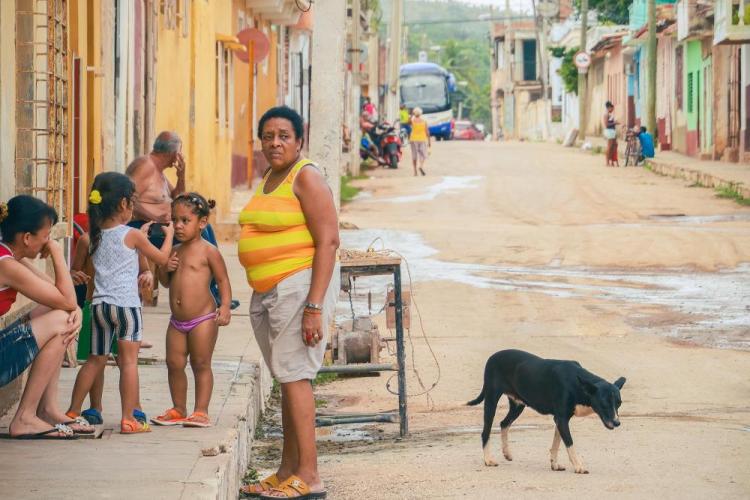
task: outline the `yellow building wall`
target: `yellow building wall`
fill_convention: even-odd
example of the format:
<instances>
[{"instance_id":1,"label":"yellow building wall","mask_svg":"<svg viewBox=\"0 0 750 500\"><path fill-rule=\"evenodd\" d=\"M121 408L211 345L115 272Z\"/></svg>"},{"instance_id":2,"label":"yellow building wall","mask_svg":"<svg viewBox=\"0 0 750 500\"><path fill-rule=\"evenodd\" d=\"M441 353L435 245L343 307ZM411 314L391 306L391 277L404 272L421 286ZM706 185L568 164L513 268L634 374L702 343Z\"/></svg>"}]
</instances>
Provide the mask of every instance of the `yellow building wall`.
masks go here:
<instances>
[{"instance_id":1,"label":"yellow building wall","mask_svg":"<svg viewBox=\"0 0 750 500\"><path fill-rule=\"evenodd\" d=\"M75 57L80 58L81 77L78 99L80 118L80 139L77 145L80 149L80 190L78 203L80 212L86 211L88 190L96 174L102 171L101 152L101 89L100 66L101 53L99 49L101 4L100 0L72 0L68 5L69 68L68 91L72 104L74 97L73 75L74 67L73 62ZM71 165L73 161L74 139L73 107L69 111L69 124L68 149Z\"/></svg>"},{"instance_id":2,"label":"yellow building wall","mask_svg":"<svg viewBox=\"0 0 750 500\"><path fill-rule=\"evenodd\" d=\"M254 146L255 151L260 151L260 144L257 138L257 121L266 110L277 105L278 101L278 45L279 41L278 30L272 29L271 24L263 21L256 17L253 22L255 26L266 33L270 41L269 53L266 59L256 65L257 76L256 80L255 113L255 119L253 124ZM235 127L232 151L237 161L246 162L248 151L248 126L249 70L247 64L235 58L234 99ZM239 24L237 16L235 16L232 34L237 34L239 30Z\"/></svg>"},{"instance_id":3,"label":"yellow building wall","mask_svg":"<svg viewBox=\"0 0 750 500\"><path fill-rule=\"evenodd\" d=\"M183 138L183 152L187 164L186 188L217 201L216 220L221 220L230 212L231 190L231 165L232 131L218 126L216 118L217 114L216 91L217 80L216 61L216 34L232 34L232 0L214 0L210 2L190 2L190 29L187 37L183 37L181 28L167 30L161 16L159 23L157 53L155 126L157 132L164 130L174 130ZM171 170L166 173L174 183L175 177Z\"/></svg>"},{"instance_id":4,"label":"yellow building wall","mask_svg":"<svg viewBox=\"0 0 750 500\"><path fill-rule=\"evenodd\" d=\"M256 117L259 119L265 111L277 105L278 75L277 67L278 35L278 30L272 30L270 23L263 23L259 26L270 39L270 48L266 63L265 61L258 64L257 75L257 80L258 92Z\"/></svg>"}]
</instances>

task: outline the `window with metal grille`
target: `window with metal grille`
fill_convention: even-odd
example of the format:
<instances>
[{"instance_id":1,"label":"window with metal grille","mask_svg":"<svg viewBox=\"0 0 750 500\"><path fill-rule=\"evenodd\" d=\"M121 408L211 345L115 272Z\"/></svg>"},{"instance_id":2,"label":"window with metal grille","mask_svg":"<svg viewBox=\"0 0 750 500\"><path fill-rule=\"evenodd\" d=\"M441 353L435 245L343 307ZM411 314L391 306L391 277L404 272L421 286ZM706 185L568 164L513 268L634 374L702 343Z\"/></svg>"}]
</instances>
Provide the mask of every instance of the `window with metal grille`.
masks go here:
<instances>
[{"instance_id":1,"label":"window with metal grille","mask_svg":"<svg viewBox=\"0 0 750 500\"><path fill-rule=\"evenodd\" d=\"M68 158L68 119L67 4L67 0L16 0L16 125L17 130L15 160L16 192L37 196L55 208L63 220L67 217L70 198L71 175Z\"/></svg>"},{"instance_id":2,"label":"window with metal grille","mask_svg":"<svg viewBox=\"0 0 750 500\"><path fill-rule=\"evenodd\" d=\"M693 81L694 77L694 72L689 72L687 76L687 112L692 114L694 107L693 103L694 99L694 85Z\"/></svg>"}]
</instances>

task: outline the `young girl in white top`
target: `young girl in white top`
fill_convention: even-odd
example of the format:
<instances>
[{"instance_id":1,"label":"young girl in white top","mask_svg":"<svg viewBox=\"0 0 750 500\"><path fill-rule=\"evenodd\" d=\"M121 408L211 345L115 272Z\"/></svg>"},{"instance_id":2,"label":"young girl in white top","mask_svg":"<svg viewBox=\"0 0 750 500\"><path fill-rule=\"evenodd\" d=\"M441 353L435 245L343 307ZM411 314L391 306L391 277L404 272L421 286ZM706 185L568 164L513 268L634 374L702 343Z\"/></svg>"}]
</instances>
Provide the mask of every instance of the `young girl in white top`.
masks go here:
<instances>
[{"instance_id":1,"label":"young girl in white top","mask_svg":"<svg viewBox=\"0 0 750 500\"><path fill-rule=\"evenodd\" d=\"M164 226L165 240L160 249L152 245L146 237L150 223L137 230L124 225L132 219L134 184L127 176L114 172L105 172L96 176L89 199L90 241L90 252L94 268L94 290L91 307L92 323L91 353L86 363L79 372L78 377L86 387L90 385L105 362L115 340L119 351L117 360L120 371L120 390L122 410L121 431L124 435L151 431L149 425L133 419L133 412L139 400L139 387L137 358L142 336L143 325L140 300L138 292L139 252L149 259L161 265L166 265L169 259L174 231L172 224Z\"/></svg>"}]
</instances>

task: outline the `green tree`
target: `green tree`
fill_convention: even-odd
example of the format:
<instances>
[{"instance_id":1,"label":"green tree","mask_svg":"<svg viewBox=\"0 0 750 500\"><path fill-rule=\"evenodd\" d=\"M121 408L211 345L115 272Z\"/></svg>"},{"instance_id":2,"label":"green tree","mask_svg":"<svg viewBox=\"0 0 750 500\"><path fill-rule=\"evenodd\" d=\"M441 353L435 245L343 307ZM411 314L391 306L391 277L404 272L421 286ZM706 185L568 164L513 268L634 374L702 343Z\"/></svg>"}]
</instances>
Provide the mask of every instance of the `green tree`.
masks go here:
<instances>
[{"instance_id":1,"label":"green tree","mask_svg":"<svg viewBox=\"0 0 750 500\"><path fill-rule=\"evenodd\" d=\"M578 47L567 49L566 51L564 47L555 47L550 49L550 51L554 57L562 58L562 63L558 73L561 76L566 92L570 93L572 92L577 94L578 90L578 70L574 63L573 59L575 54L579 50Z\"/></svg>"},{"instance_id":2,"label":"green tree","mask_svg":"<svg viewBox=\"0 0 750 500\"><path fill-rule=\"evenodd\" d=\"M634 0L589 0L589 9L597 11L599 21L615 24L628 24L629 18L629 8ZM574 4L577 10L580 10L580 0L575 0Z\"/></svg>"}]
</instances>

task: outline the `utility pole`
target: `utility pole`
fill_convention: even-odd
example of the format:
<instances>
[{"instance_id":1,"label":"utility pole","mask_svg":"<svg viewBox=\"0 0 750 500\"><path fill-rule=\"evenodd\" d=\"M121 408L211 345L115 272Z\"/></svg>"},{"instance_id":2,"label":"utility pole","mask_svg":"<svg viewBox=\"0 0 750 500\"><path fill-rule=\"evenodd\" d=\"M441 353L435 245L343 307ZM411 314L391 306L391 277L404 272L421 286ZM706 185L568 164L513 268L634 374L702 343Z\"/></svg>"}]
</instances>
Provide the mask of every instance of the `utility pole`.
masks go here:
<instances>
[{"instance_id":1,"label":"utility pole","mask_svg":"<svg viewBox=\"0 0 750 500\"><path fill-rule=\"evenodd\" d=\"M647 9L648 34L647 45L647 95L645 115L646 126L651 134L656 138L656 78L657 68L656 53L657 49L656 28L656 15L655 0L648 0Z\"/></svg>"},{"instance_id":2,"label":"utility pole","mask_svg":"<svg viewBox=\"0 0 750 500\"><path fill-rule=\"evenodd\" d=\"M350 127L351 140L350 145L350 174L353 176L358 176L360 172L360 168L359 145L361 137L361 133L359 125L361 88L360 67L361 26L360 23L361 0L352 0L351 58L352 66L351 74L352 82L350 93L351 118Z\"/></svg>"},{"instance_id":3,"label":"utility pole","mask_svg":"<svg viewBox=\"0 0 750 500\"><path fill-rule=\"evenodd\" d=\"M393 0L392 7L392 13L390 31L389 77L388 84L388 95L386 107L388 120L392 122L398 119L399 103L399 75L401 56L402 34L402 14L403 0Z\"/></svg>"},{"instance_id":4,"label":"utility pole","mask_svg":"<svg viewBox=\"0 0 750 500\"><path fill-rule=\"evenodd\" d=\"M587 103L586 99L587 85L587 74L579 71L578 76L578 88L579 130L578 135L582 141L585 139L586 129L586 119ZM579 50L586 51L586 42L588 25L588 0L581 0L580 14L581 18L581 28Z\"/></svg>"},{"instance_id":5,"label":"utility pole","mask_svg":"<svg viewBox=\"0 0 750 500\"><path fill-rule=\"evenodd\" d=\"M495 71L500 70L496 66L498 58L495 39L495 21L491 21L494 17L494 8L491 4L489 7L490 27L490 51L494 59L491 63L491 68ZM496 91L491 84L491 137L493 141L497 140L498 124L497 102ZM491 82L495 77L491 74Z\"/></svg>"},{"instance_id":6,"label":"utility pole","mask_svg":"<svg viewBox=\"0 0 750 500\"><path fill-rule=\"evenodd\" d=\"M310 138L309 157L320 166L332 191L337 209L340 205L340 183L342 152L342 126L344 114L344 59L347 5L345 0L327 0L322 2L315 2L314 19L318 26L328 25L332 29L317 29L313 35L311 63L312 65L310 122L309 133Z\"/></svg>"},{"instance_id":7,"label":"utility pole","mask_svg":"<svg viewBox=\"0 0 750 500\"><path fill-rule=\"evenodd\" d=\"M536 5L536 0L532 0L532 7L536 25L537 51L540 61L540 78L542 89L542 100L544 107L543 138L545 140L549 139L550 134L549 129L549 122L551 119L548 98L549 93L548 86L549 73L548 66L548 59L546 35L546 25L545 18L537 12Z\"/></svg>"}]
</instances>

